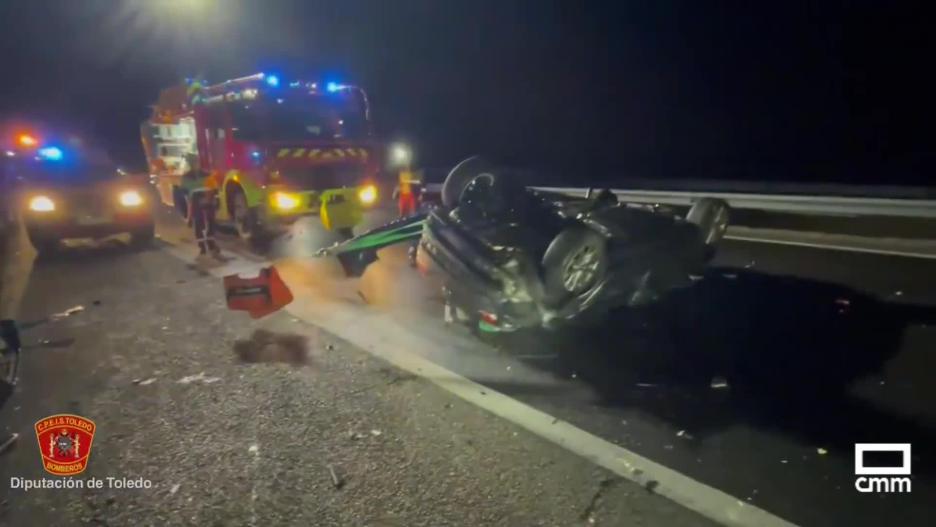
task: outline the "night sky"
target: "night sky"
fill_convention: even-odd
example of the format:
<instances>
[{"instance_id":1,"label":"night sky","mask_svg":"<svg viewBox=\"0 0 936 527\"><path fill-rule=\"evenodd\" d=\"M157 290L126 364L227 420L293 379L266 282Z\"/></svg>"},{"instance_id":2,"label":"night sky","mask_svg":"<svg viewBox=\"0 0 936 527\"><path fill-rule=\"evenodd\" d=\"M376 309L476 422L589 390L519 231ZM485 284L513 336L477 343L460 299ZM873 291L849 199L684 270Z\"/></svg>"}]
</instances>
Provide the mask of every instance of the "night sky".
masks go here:
<instances>
[{"instance_id":1,"label":"night sky","mask_svg":"<svg viewBox=\"0 0 936 527\"><path fill-rule=\"evenodd\" d=\"M317 2L210 0L71 1L7 0L0 3L0 48L3 52L0 118L32 117L68 125L102 143L123 163L143 165L137 128L160 89L187 76L202 75L213 81L262 71L280 73L283 78L336 79L361 85L368 91L381 135L413 143L421 166L447 166L468 155L481 152L510 164L560 173L570 185L626 178L693 178L931 184L934 165L935 30L925 13L887 2L780 2L650 1L644 2L460 0L417 1L391 0Z\"/></svg>"}]
</instances>

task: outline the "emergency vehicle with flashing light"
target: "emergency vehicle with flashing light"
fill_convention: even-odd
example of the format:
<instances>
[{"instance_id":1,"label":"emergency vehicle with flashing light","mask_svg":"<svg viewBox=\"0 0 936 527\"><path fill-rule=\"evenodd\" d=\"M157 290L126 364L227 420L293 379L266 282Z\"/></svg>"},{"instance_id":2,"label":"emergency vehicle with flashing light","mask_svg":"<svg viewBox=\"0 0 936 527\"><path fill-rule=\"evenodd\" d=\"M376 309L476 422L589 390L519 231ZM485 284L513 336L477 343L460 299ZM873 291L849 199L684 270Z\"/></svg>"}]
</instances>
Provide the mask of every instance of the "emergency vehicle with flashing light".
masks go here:
<instances>
[{"instance_id":1,"label":"emergency vehicle with flashing light","mask_svg":"<svg viewBox=\"0 0 936 527\"><path fill-rule=\"evenodd\" d=\"M195 80L162 91L149 119L141 125L142 140L152 176L162 201L187 214L187 196L180 183L183 174L191 169L184 159L197 157L197 166L219 191L218 222L233 224L242 238L249 240L263 239L280 231L300 217L318 215L326 228L350 237L352 229L362 221L364 212L376 205L384 169L384 153L375 138L367 96L361 88L337 83L286 82L277 76L261 73L208 86Z\"/></svg>"}]
</instances>

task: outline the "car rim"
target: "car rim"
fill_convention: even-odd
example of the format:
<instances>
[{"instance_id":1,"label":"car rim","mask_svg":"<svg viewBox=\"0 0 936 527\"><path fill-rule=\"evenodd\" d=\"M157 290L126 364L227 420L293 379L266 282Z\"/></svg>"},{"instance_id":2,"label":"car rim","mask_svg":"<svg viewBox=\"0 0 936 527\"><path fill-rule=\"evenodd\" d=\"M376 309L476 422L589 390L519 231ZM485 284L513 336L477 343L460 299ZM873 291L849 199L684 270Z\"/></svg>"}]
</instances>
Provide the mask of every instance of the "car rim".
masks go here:
<instances>
[{"instance_id":1,"label":"car rim","mask_svg":"<svg viewBox=\"0 0 936 527\"><path fill-rule=\"evenodd\" d=\"M598 254L595 248L590 245L586 245L567 259L563 271L563 285L566 290L572 293L579 293L590 287L596 278L600 262Z\"/></svg>"}]
</instances>

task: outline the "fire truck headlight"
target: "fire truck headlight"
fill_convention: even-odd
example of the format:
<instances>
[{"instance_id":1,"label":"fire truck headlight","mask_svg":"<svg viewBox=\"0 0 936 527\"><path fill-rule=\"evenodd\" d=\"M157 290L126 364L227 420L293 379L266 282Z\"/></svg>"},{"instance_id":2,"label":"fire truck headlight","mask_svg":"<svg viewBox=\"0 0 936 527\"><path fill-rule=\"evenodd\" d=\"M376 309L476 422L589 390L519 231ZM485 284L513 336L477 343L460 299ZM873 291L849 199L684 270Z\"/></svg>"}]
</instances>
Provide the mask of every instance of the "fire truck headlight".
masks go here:
<instances>
[{"instance_id":1,"label":"fire truck headlight","mask_svg":"<svg viewBox=\"0 0 936 527\"><path fill-rule=\"evenodd\" d=\"M136 207L142 205L143 199L139 192L132 190L122 192L119 196L119 201L122 206L129 207Z\"/></svg>"},{"instance_id":2,"label":"fire truck headlight","mask_svg":"<svg viewBox=\"0 0 936 527\"><path fill-rule=\"evenodd\" d=\"M51 212L55 210L55 204L53 200L47 196L39 195L40 196L35 196L30 199L28 206L31 211L40 212Z\"/></svg>"},{"instance_id":3,"label":"fire truck headlight","mask_svg":"<svg viewBox=\"0 0 936 527\"><path fill-rule=\"evenodd\" d=\"M371 184L363 186L358 190L358 197L361 203L365 205L370 205L374 204L377 200L378 196L378 192L376 186Z\"/></svg>"},{"instance_id":4,"label":"fire truck headlight","mask_svg":"<svg viewBox=\"0 0 936 527\"><path fill-rule=\"evenodd\" d=\"M300 198L296 195L284 192L275 192L272 197L272 205L277 209L283 211L288 211L298 207L300 203Z\"/></svg>"}]
</instances>

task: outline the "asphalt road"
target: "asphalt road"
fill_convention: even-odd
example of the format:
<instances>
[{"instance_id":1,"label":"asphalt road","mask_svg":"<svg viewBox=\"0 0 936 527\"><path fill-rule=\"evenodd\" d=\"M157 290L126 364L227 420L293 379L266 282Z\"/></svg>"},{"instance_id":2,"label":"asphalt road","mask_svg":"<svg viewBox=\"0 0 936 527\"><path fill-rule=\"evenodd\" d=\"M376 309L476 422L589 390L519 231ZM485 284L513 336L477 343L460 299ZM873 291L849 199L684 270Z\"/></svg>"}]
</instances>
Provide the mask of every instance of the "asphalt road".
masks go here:
<instances>
[{"instance_id":1,"label":"asphalt road","mask_svg":"<svg viewBox=\"0 0 936 527\"><path fill-rule=\"evenodd\" d=\"M224 244L232 254L277 261L298 299L290 310L256 323L223 308L219 286L210 269L189 266L176 257L190 249L190 236L168 216L160 216L160 235L167 244L154 251L85 250L39 266L27 298L27 319L37 319L81 303L86 310L67 318L33 326L19 394L0 413L6 426L23 432L25 441L0 461L3 476L39 477L38 455L30 441L32 422L45 415L72 410L95 419L101 429L89 472L149 477L158 485L151 491L97 493L66 491L7 492L2 522L19 526L30 517L119 524L153 514L153 524L173 523L362 525L640 525L706 525L704 518L535 435L464 402L421 378L388 365L349 341L405 343L405 350L567 423L784 519L800 525L929 525L932 498L936 393L930 380L936 339L934 261L758 243L727 242L707 280L651 309L619 314L596 331L525 335L484 342L460 328L443 323L437 291L414 274L399 251L389 251L359 280L340 280L332 263L308 259L314 248L330 241L314 224L302 224L261 258L232 240ZM858 442L912 443L913 492L905 495L861 494L854 489L854 446ZM309 338L307 365L266 364L296 356L286 351L245 366L237 353L257 328ZM336 490L326 467L330 463L348 482ZM203 371L218 382L178 382Z\"/></svg>"}]
</instances>

